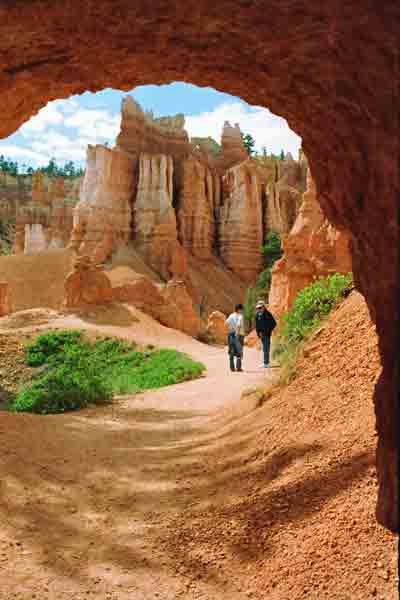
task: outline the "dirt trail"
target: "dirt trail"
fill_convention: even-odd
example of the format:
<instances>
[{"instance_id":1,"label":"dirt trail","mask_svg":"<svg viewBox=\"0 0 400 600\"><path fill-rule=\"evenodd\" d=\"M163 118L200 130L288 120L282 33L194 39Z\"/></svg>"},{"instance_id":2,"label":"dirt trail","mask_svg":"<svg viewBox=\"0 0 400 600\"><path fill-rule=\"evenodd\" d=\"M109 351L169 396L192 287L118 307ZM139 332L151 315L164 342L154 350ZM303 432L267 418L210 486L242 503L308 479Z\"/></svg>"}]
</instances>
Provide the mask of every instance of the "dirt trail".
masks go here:
<instances>
[{"instance_id":1,"label":"dirt trail","mask_svg":"<svg viewBox=\"0 0 400 600\"><path fill-rule=\"evenodd\" d=\"M247 598L216 572L208 581L201 581L202 570L183 576L181 561L167 552L160 541L163 530L168 539L168 524L192 503L201 501L181 478L187 468L201 468L201 448L216 436L224 436L223 428L216 433L215 426L235 419L252 409L251 402L239 401L242 389L260 382L264 374L258 369L259 353L249 349L246 353L244 373L231 374L228 370L226 350L203 345L183 334L162 327L137 311L141 324L129 328L112 325L100 326L69 317L51 321L51 326L78 326L147 343L178 347L206 364L208 373L204 378L158 391L121 399L113 406L66 415L42 417L1 413L0 432L3 450L1 456L0 595L1 599L77 599L90 597L124 599L225 598Z\"/></svg>"},{"instance_id":2,"label":"dirt trail","mask_svg":"<svg viewBox=\"0 0 400 600\"><path fill-rule=\"evenodd\" d=\"M374 464L374 436L371 392L379 370L376 337L364 303L356 295L338 309L309 351L311 359L304 358L299 377L287 388L277 389L258 410L251 395L241 399L241 390L258 384L265 375L256 368L260 358L257 350L246 349L244 373L228 373L226 351L204 345L179 332L166 329L138 311L119 306L105 312L51 319L51 327L78 327L135 340L140 343L176 347L203 361L208 367L206 378L119 401L115 405L58 416L14 415L0 412L0 600L81 600L94 597L99 600L301 600L394 600L397 596L395 537L377 525L373 515L376 484ZM0 323L5 334L8 320Z\"/></svg>"}]
</instances>

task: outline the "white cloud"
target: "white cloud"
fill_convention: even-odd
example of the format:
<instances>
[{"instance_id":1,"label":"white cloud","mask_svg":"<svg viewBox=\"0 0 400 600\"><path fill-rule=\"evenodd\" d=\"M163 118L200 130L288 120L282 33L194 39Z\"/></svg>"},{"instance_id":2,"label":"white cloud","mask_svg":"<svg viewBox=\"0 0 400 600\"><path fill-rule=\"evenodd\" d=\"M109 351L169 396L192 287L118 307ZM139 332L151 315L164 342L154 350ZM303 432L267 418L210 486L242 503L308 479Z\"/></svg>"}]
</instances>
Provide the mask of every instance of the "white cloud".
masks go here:
<instances>
[{"instance_id":1,"label":"white cloud","mask_svg":"<svg viewBox=\"0 0 400 600\"><path fill-rule=\"evenodd\" d=\"M53 157L60 163L71 160L80 162L86 159L87 144L102 144L106 142L111 146L113 146L120 127L120 115L111 113L106 110L84 108L73 98L65 100L58 100L50 103L21 127L15 138L9 138L8 144L0 141L0 153L15 158L23 157L31 164L43 164Z\"/></svg>"},{"instance_id":2,"label":"white cloud","mask_svg":"<svg viewBox=\"0 0 400 600\"><path fill-rule=\"evenodd\" d=\"M50 126L58 125L62 124L64 117L60 110L60 106L56 102L49 103L38 112L38 114L31 118L29 121L22 125L19 131L25 138L35 134L41 134Z\"/></svg>"},{"instance_id":3,"label":"white cloud","mask_svg":"<svg viewBox=\"0 0 400 600\"><path fill-rule=\"evenodd\" d=\"M34 151L48 155L49 160L52 157L61 162L70 160L77 161L83 161L86 157L86 149L88 144L93 143L91 139L84 137L71 138L55 130L49 130L43 139L35 139L31 141L31 146Z\"/></svg>"},{"instance_id":4,"label":"white cloud","mask_svg":"<svg viewBox=\"0 0 400 600\"><path fill-rule=\"evenodd\" d=\"M66 127L71 127L77 129L80 135L96 139L105 138L114 140L119 131L121 118L120 114L112 114L105 110L85 109L79 109L66 119L65 118L64 125Z\"/></svg>"},{"instance_id":5,"label":"white cloud","mask_svg":"<svg viewBox=\"0 0 400 600\"><path fill-rule=\"evenodd\" d=\"M24 147L13 144L0 144L0 154L10 158L16 159L20 159L25 160L30 163L33 162L39 165L47 164L48 160L47 154L43 154Z\"/></svg>"},{"instance_id":6,"label":"white cloud","mask_svg":"<svg viewBox=\"0 0 400 600\"><path fill-rule=\"evenodd\" d=\"M191 137L205 137L210 136L219 142L224 121L229 121L232 125L238 122L242 132L251 134L256 141L256 148L259 152L264 145L269 153L279 154L282 149L292 154L296 159L301 143L301 138L294 133L289 127L286 120L273 114L269 110L262 107L249 107L239 101L220 104L212 111L186 117L186 128Z\"/></svg>"}]
</instances>

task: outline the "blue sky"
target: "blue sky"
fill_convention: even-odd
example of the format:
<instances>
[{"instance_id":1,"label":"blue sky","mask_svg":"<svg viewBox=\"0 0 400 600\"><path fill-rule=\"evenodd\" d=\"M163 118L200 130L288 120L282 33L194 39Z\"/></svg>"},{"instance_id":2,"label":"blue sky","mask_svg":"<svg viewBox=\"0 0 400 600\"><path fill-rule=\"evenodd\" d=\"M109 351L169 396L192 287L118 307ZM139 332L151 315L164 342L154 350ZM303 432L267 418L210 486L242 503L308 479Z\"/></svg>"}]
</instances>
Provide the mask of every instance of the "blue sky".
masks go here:
<instances>
[{"instance_id":1,"label":"blue sky","mask_svg":"<svg viewBox=\"0 0 400 600\"><path fill-rule=\"evenodd\" d=\"M52 156L61 164L69 160L84 164L87 144L102 144L106 142L112 147L119 130L121 100L127 93L116 90L107 89L95 94L89 92L63 100L57 100L48 104L11 136L0 141L0 153L22 164L36 166L45 165ZM172 115L178 113L184 113L186 117L186 128L191 136L211 136L219 142L224 121L228 120L233 124L238 122L243 132L250 133L254 137L258 151L265 145L268 152L279 153L281 149L288 151L296 158L301 141L297 135L290 130L285 120L274 115L266 108L250 106L239 98L208 88L202 88L179 82L161 86L152 85L137 87L129 93L147 110L153 110L155 116Z\"/></svg>"}]
</instances>

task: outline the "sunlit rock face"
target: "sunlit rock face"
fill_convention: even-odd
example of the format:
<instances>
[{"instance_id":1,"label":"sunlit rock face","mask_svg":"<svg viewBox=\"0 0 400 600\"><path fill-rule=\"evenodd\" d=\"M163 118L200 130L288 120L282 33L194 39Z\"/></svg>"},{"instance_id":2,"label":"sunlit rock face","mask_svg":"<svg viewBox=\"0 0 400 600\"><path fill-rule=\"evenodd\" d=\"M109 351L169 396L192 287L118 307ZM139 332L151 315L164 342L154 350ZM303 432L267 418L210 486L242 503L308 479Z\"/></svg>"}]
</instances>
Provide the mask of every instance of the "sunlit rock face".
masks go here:
<instances>
[{"instance_id":1,"label":"sunlit rock face","mask_svg":"<svg viewBox=\"0 0 400 600\"><path fill-rule=\"evenodd\" d=\"M292 229L283 243L284 255L273 267L272 278L269 300L271 311L278 317L290 309L297 294L301 289L308 285L319 276L326 276L335 272L346 273L352 270L349 235L345 232L335 229L326 219L320 207L314 181L308 169L307 176L307 189L302 198L302 202L299 213Z\"/></svg>"},{"instance_id":2,"label":"sunlit rock face","mask_svg":"<svg viewBox=\"0 0 400 600\"><path fill-rule=\"evenodd\" d=\"M5 316L12 312L12 310L10 287L9 283L5 281L0 281L0 317Z\"/></svg>"},{"instance_id":3,"label":"sunlit rock face","mask_svg":"<svg viewBox=\"0 0 400 600\"><path fill-rule=\"evenodd\" d=\"M160 154L141 154L139 161L139 178L137 192L134 204L133 235L134 241L139 247L150 264L167 279L168 279L172 248L178 244L177 237L177 227L175 210L172 205L173 197L173 160L171 156Z\"/></svg>"},{"instance_id":4,"label":"sunlit rock face","mask_svg":"<svg viewBox=\"0 0 400 600\"><path fill-rule=\"evenodd\" d=\"M134 191L135 181L135 158L120 150L112 150L102 146L88 146L86 169L80 193L80 200L74 210L74 221L71 239L71 246L80 253L90 255L94 258L96 263L101 263L109 257L113 250L128 243L131 229L131 202Z\"/></svg>"},{"instance_id":5,"label":"sunlit rock face","mask_svg":"<svg viewBox=\"0 0 400 600\"><path fill-rule=\"evenodd\" d=\"M254 282L262 267L263 261L262 256L263 230L261 192L258 174L251 161L249 160L228 170L223 180L223 200L219 212L218 232L220 253L223 261L229 268L250 283Z\"/></svg>"},{"instance_id":6,"label":"sunlit rock face","mask_svg":"<svg viewBox=\"0 0 400 600\"><path fill-rule=\"evenodd\" d=\"M64 282L64 300L63 305L70 309L87 305L100 304L105 304L112 301L112 287L111 282L104 270L102 266L95 265L91 257L85 255L81 255L75 259L73 269L67 276Z\"/></svg>"},{"instance_id":7,"label":"sunlit rock face","mask_svg":"<svg viewBox=\"0 0 400 600\"><path fill-rule=\"evenodd\" d=\"M179 208L177 214L179 235L179 239L184 247L194 255L200 258L207 259L212 255L216 242L215 208L219 201L220 188L218 176L207 166L203 164L192 155L183 161L183 181L180 195Z\"/></svg>"},{"instance_id":8,"label":"sunlit rock face","mask_svg":"<svg viewBox=\"0 0 400 600\"><path fill-rule=\"evenodd\" d=\"M150 154L160 154L171 155L175 157L183 157L191 148L188 135L184 127L185 122L184 115L180 114L168 117L154 118L153 113L143 111L141 107L131 96L127 96L122 102L121 113L121 129L116 141L116 147L136 157L143 153Z\"/></svg>"},{"instance_id":9,"label":"sunlit rock face","mask_svg":"<svg viewBox=\"0 0 400 600\"><path fill-rule=\"evenodd\" d=\"M294 161L292 157L288 154L284 160L275 160L273 166L274 172L269 175L265 189L265 227L266 231L272 230L278 232L283 238L289 233L294 224L300 209L302 201L302 195L306 187L306 182L307 162L303 153L301 152L299 161Z\"/></svg>"}]
</instances>

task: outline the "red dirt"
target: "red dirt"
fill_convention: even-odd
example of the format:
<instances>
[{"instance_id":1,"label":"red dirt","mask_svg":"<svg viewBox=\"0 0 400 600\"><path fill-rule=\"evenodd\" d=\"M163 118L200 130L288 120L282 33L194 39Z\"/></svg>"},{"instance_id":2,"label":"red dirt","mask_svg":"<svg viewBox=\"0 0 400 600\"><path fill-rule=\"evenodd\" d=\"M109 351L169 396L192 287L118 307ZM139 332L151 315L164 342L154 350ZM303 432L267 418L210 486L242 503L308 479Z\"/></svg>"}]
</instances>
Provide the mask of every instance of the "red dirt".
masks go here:
<instances>
[{"instance_id":1,"label":"red dirt","mask_svg":"<svg viewBox=\"0 0 400 600\"><path fill-rule=\"evenodd\" d=\"M44 417L2 413L0 431L2 442L0 504L0 599L80 600L93 597L103 600L172 600L178 598L203 600L280 599L363 600L370 597L388 600L397 599L395 537L374 522L374 506L376 490L372 390L380 368L375 333L362 298L354 293L335 313L308 349L309 356L300 361L297 378L286 388L275 387L258 410L251 394L239 399L242 387L259 384L262 377L255 367L261 358L255 349L246 349L245 374L228 374L226 351L206 346L157 324L136 311L132 325L90 325L90 329L184 349L208 364L207 376L196 381L118 401L114 406L86 410L79 413ZM88 326L81 320L64 317L50 326Z\"/></svg>"}]
</instances>

